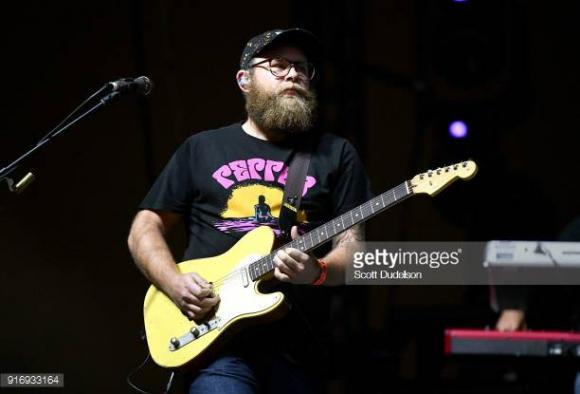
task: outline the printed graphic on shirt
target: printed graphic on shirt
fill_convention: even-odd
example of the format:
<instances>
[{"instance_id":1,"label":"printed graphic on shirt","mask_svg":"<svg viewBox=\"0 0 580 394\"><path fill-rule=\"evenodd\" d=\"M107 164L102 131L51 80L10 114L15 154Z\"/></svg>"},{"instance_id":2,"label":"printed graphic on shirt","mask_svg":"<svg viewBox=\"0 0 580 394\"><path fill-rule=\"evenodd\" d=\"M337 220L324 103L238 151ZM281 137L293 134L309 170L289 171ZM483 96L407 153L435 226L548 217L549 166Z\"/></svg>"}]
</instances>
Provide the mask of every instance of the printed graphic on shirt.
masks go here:
<instances>
[{"instance_id":1,"label":"printed graphic on shirt","mask_svg":"<svg viewBox=\"0 0 580 394\"><path fill-rule=\"evenodd\" d=\"M258 184L240 186L234 188L225 208L220 215L223 219L215 222L214 226L223 232L247 232L252 230L259 226L266 225L272 228L278 236L280 232L278 220L280 213L281 203L283 192L281 189ZM297 217L297 223L302 224L308 223L307 216L304 210L300 210Z\"/></svg>"},{"instance_id":2,"label":"printed graphic on shirt","mask_svg":"<svg viewBox=\"0 0 580 394\"><path fill-rule=\"evenodd\" d=\"M223 188L228 189L242 182L253 180L279 184L283 188L286 182L288 171L288 167L281 161L276 161L259 158L252 158L247 160L236 160L221 166L214 172L212 176ZM305 182L302 196L304 196L308 190L316 184L316 179L311 176L307 176Z\"/></svg>"},{"instance_id":3,"label":"printed graphic on shirt","mask_svg":"<svg viewBox=\"0 0 580 394\"><path fill-rule=\"evenodd\" d=\"M221 166L213 174L213 178L225 189L230 190L230 196L223 210L220 215L222 219L215 222L214 226L222 232L248 232L259 226L266 225L272 228L276 234L280 234L278 219L279 218L284 186L286 182L288 167L282 162L256 158L245 160L237 160ZM316 182L314 177L308 175L303 191L303 197ZM297 217L297 223L307 223L307 218L304 210L300 210ZM269 182L267 184L257 182L247 183L252 180Z\"/></svg>"}]
</instances>

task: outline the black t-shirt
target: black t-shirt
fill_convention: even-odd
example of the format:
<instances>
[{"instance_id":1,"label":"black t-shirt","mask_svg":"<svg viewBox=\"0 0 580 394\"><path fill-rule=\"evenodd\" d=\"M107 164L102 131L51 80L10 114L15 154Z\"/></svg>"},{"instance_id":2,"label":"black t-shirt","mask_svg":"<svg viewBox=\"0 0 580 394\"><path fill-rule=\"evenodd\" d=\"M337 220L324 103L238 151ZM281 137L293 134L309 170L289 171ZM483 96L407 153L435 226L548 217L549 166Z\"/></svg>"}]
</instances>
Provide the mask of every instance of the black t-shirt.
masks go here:
<instances>
[{"instance_id":1,"label":"black t-shirt","mask_svg":"<svg viewBox=\"0 0 580 394\"><path fill-rule=\"evenodd\" d=\"M183 260L215 256L223 253L230 248L246 233L259 226L268 225L279 235L278 220L288 164L296 150L296 144L304 143L304 138L312 138L311 158L297 220L300 231L308 231L372 198L367 177L355 150L346 140L331 134L296 135L292 142L274 143L258 139L245 133L239 123L229 126L196 134L186 140L175 153L141 204L139 208L175 212L182 215L188 229L189 241ZM299 286L285 285L281 290L285 292L293 310L283 321L261 326L240 334L230 345L230 350L241 352L247 351L244 344L263 343L265 352L282 351L303 363L314 365L324 360L325 346L318 342L327 340L330 293L328 287ZM280 341L280 335L287 340Z\"/></svg>"},{"instance_id":2,"label":"black t-shirt","mask_svg":"<svg viewBox=\"0 0 580 394\"><path fill-rule=\"evenodd\" d=\"M253 137L244 132L240 123L218 129L201 132L190 137L177 150L141 204L139 208L175 212L182 215L188 229L189 242L183 260L219 255L230 248L246 233L259 226L268 225L279 235L278 220L288 164L294 153L296 144L304 143L305 136L296 135L292 142L274 143ZM349 142L342 138L327 133L319 135L308 135L314 138L312 153L297 221L301 231L308 231L366 201L371 198L369 183L357 153Z\"/></svg>"}]
</instances>

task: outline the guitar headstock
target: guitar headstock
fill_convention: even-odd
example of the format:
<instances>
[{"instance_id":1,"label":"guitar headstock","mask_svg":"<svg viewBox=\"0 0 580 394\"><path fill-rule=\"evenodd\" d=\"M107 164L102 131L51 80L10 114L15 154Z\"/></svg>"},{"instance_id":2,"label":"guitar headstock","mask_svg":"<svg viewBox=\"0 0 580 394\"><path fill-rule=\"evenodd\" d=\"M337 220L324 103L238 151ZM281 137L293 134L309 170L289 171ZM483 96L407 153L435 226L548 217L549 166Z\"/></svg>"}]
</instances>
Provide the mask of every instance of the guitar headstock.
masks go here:
<instances>
[{"instance_id":1,"label":"guitar headstock","mask_svg":"<svg viewBox=\"0 0 580 394\"><path fill-rule=\"evenodd\" d=\"M413 193L425 193L434 196L446 187L452 182L459 178L466 180L471 179L477 172L477 164L473 161L469 160L448 166L425 172L417 175L409 181L409 183Z\"/></svg>"}]
</instances>

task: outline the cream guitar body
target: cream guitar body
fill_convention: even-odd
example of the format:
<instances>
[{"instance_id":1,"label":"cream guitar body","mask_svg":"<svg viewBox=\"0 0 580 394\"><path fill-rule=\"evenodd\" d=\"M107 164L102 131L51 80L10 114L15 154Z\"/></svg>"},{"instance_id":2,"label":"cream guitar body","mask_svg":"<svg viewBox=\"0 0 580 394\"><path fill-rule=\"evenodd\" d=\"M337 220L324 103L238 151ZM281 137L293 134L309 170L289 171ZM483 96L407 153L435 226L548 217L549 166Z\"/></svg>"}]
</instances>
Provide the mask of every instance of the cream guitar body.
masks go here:
<instances>
[{"instance_id":1,"label":"cream guitar body","mask_svg":"<svg viewBox=\"0 0 580 394\"><path fill-rule=\"evenodd\" d=\"M262 293L257 290L263 279L270 278L275 268L274 261L276 250L272 251L274 240L273 230L265 225L246 234L227 252L219 256L182 262L177 266L182 273L194 272L213 284L214 290L220 296L220 302L211 314L204 321L193 322L186 318L166 295L153 286L147 292L144 303L144 317L147 340L151 356L158 365L169 368L181 367L193 361L200 361L245 323L256 323L277 318L286 310L282 292ZM308 252L323 244L349 228L364 221L415 194L435 195L456 179L469 179L475 175L477 167L473 160L460 163L420 174L390 190L383 193L332 220L293 240L280 248L293 248Z\"/></svg>"},{"instance_id":2,"label":"cream guitar body","mask_svg":"<svg viewBox=\"0 0 580 394\"><path fill-rule=\"evenodd\" d=\"M204 351L214 347L216 341L226 332L231 334L236 331L236 326L244 326L244 320L260 321L261 317L271 320L284 312L284 295L280 292L263 294L258 291L259 281L250 280L247 268L249 264L270 253L274 242L274 234L271 228L263 226L248 233L229 250L225 253L216 257L185 261L177 265L182 273L195 272L210 282L214 283L214 291L220 295L220 301L213 315L199 325L186 318L166 295L152 285L147 292L144 303L145 330L152 358L161 366L169 368L179 367L201 356Z\"/></svg>"}]
</instances>

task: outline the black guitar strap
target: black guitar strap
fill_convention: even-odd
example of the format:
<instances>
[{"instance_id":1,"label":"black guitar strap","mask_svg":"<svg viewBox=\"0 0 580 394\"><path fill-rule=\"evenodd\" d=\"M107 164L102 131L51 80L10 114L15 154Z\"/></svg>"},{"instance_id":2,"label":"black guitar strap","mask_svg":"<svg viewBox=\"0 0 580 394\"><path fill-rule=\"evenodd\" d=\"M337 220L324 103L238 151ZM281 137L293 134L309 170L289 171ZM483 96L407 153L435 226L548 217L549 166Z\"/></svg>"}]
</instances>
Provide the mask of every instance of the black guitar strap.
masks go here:
<instances>
[{"instance_id":1,"label":"black guitar strap","mask_svg":"<svg viewBox=\"0 0 580 394\"><path fill-rule=\"evenodd\" d=\"M304 147L296 152L290 163L282 201L279 219L279 226L281 231L282 241L288 241L291 239L291 228L296 222L297 215L301 200L306 178L311 156L311 149L312 143L309 141Z\"/></svg>"},{"instance_id":2,"label":"black guitar strap","mask_svg":"<svg viewBox=\"0 0 580 394\"><path fill-rule=\"evenodd\" d=\"M300 205L311 157L311 153L314 143L314 139L309 139L303 147L297 150L289 165L288 174L283 196L279 219L279 225L281 232L283 242L289 242L291 239L291 228L296 222L297 215ZM289 307L295 311L293 319L298 325L300 320L306 336L310 338L318 338L317 332L313 330L313 325L300 304L296 298L297 294L295 292L302 288L284 283L282 286ZM314 341L313 346L319 346L317 350L318 354L326 354L326 349L320 345L324 342L319 338Z\"/></svg>"}]
</instances>

